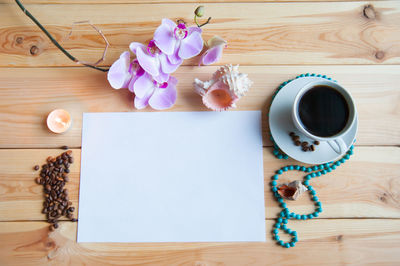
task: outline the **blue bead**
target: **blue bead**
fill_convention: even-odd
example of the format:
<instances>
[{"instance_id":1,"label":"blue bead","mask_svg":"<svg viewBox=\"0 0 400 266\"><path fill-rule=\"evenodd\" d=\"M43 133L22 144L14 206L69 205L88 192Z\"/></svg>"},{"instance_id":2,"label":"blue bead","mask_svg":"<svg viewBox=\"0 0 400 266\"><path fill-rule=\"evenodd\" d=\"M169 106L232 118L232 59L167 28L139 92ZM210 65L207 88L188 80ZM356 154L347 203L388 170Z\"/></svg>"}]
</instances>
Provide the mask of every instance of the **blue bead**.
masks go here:
<instances>
[{"instance_id":1,"label":"blue bead","mask_svg":"<svg viewBox=\"0 0 400 266\"><path fill-rule=\"evenodd\" d=\"M276 223L275 226L275 228L279 229L280 228L280 224Z\"/></svg>"},{"instance_id":2,"label":"blue bead","mask_svg":"<svg viewBox=\"0 0 400 266\"><path fill-rule=\"evenodd\" d=\"M318 170L318 166L314 166L311 168L315 171Z\"/></svg>"},{"instance_id":3,"label":"blue bead","mask_svg":"<svg viewBox=\"0 0 400 266\"><path fill-rule=\"evenodd\" d=\"M305 178L305 180L310 180L311 178L308 174Z\"/></svg>"},{"instance_id":4,"label":"blue bead","mask_svg":"<svg viewBox=\"0 0 400 266\"><path fill-rule=\"evenodd\" d=\"M286 203L282 202L284 203L281 203L281 207L284 208L286 208Z\"/></svg>"},{"instance_id":5,"label":"blue bead","mask_svg":"<svg viewBox=\"0 0 400 266\"><path fill-rule=\"evenodd\" d=\"M340 166L341 165L340 161L338 161L334 164L337 166Z\"/></svg>"},{"instance_id":6,"label":"blue bead","mask_svg":"<svg viewBox=\"0 0 400 266\"><path fill-rule=\"evenodd\" d=\"M281 197L280 199L279 197L278 202L283 203L284 201Z\"/></svg>"},{"instance_id":7,"label":"blue bead","mask_svg":"<svg viewBox=\"0 0 400 266\"><path fill-rule=\"evenodd\" d=\"M303 183L305 186L309 185L309 181L307 180L305 181L303 181Z\"/></svg>"},{"instance_id":8,"label":"blue bead","mask_svg":"<svg viewBox=\"0 0 400 266\"><path fill-rule=\"evenodd\" d=\"M314 196L315 194L316 196L316 194L315 190L310 190L310 194Z\"/></svg>"},{"instance_id":9,"label":"blue bead","mask_svg":"<svg viewBox=\"0 0 400 266\"><path fill-rule=\"evenodd\" d=\"M295 245L295 243L293 242L291 242L289 243L290 247L294 247Z\"/></svg>"},{"instance_id":10,"label":"blue bead","mask_svg":"<svg viewBox=\"0 0 400 266\"><path fill-rule=\"evenodd\" d=\"M284 242L281 240L280 239L277 243L282 246L284 245Z\"/></svg>"},{"instance_id":11,"label":"blue bead","mask_svg":"<svg viewBox=\"0 0 400 266\"><path fill-rule=\"evenodd\" d=\"M287 228L285 224L282 224L281 227L281 229L286 230Z\"/></svg>"},{"instance_id":12,"label":"blue bead","mask_svg":"<svg viewBox=\"0 0 400 266\"><path fill-rule=\"evenodd\" d=\"M296 238L297 238L297 233L298 232L294 231L290 234L293 236Z\"/></svg>"},{"instance_id":13,"label":"blue bead","mask_svg":"<svg viewBox=\"0 0 400 266\"><path fill-rule=\"evenodd\" d=\"M307 189L311 191L312 189L313 191L313 187L309 185L308 187L307 185Z\"/></svg>"},{"instance_id":14,"label":"blue bead","mask_svg":"<svg viewBox=\"0 0 400 266\"><path fill-rule=\"evenodd\" d=\"M293 239L294 242L298 242L298 239L296 235Z\"/></svg>"},{"instance_id":15,"label":"blue bead","mask_svg":"<svg viewBox=\"0 0 400 266\"><path fill-rule=\"evenodd\" d=\"M332 165L331 168L331 169L335 170L336 169L336 165Z\"/></svg>"},{"instance_id":16,"label":"blue bead","mask_svg":"<svg viewBox=\"0 0 400 266\"><path fill-rule=\"evenodd\" d=\"M298 214L296 214L295 218L299 220L301 219L301 216Z\"/></svg>"},{"instance_id":17,"label":"blue bead","mask_svg":"<svg viewBox=\"0 0 400 266\"><path fill-rule=\"evenodd\" d=\"M288 168L290 169L288 170L293 170L294 168L293 164L292 166L291 164Z\"/></svg>"},{"instance_id":18,"label":"blue bead","mask_svg":"<svg viewBox=\"0 0 400 266\"><path fill-rule=\"evenodd\" d=\"M342 164L343 163L345 162L345 159L343 158L339 160Z\"/></svg>"},{"instance_id":19,"label":"blue bead","mask_svg":"<svg viewBox=\"0 0 400 266\"><path fill-rule=\"evenodd\" d=\"M311 74L308 73L306 73L305 76L307 77Z\"/></svg>"},{"instance_id":20,"label":"blue bead","mask_svg":"<svg viewBox=\"0 0 400 266\"><path fill-rule=\"evenodd\" d=\"M282 174L284 172L282 170L278 170L277 173L278 174Z\"/></svg>"},{"instance_id":21,"label":"blue bead","mask_svg":"<svg viewBox=\"0 0 400 266\"><path fill-rule=\"evenodd\" d=\"M312 219L313 217L313 215L312 214L308 214L307 217L308 219Z\"/></svg>"},{"instance_id":22,"label":"blue bead","mask_svg":"<svg viewBox=\"0 0 400 266\"><path fill-rule=\"evenodd\" d=\"M316 175L316 173L311 173L311 177L315 177Z\"/></svg>"},{"instance_id":23,"label":"blue bead","mask_svg":"<svg viewBox=\"0 0 400 266\"><path fill-rule=\"evenodd\" d=\"M320 212L318 213L322 212L322 208L321 207L317 207L319 208L316 208L316 212Z\"/></svg>"},{"instance_id":24,"label":"blue bead","mask_svg":"<svg viewBox=\"0 0 400 266\"><path fill-rule=\"evenodd\" d=\"M301 167L297 165L293 168L295 168L295 170L299 170L300 168Z\"/></svg>"},{"instance_id":25,"label":"blue bead","mask_svg":"<svg viewBox=\"0 0 400 266\"><path fill-rule=\"evenodd\" d=\"M311 168L307 168L306 171L308 173L309 173L313 170Z\"/></svg>"},{"instance_id":26,"label":"blue bead","mask_svg":"<svg viewBox=\"0 0 400 266\"><path fill-rule=\"evenodd\" d=\"M327 76L326 75L322 75L322 78L326 78Z\"/></svg>"},{"instance_id":27,"label":"blue bead","mask_svg":"<svg viewBox=\"0 0 400 266\"><path fill-rule=\"evenodd\" d=\"M301 215L301 219L304 220L306 220L307 216L306 218L306 215Z\"/></svg>"},{"instance_id":28,"label":"blue bead","mask_svg":"<svg viewBox=\"0 0 400 266\"><path fill-rule=\"evenodd\" d=\"M284 167L281 169L285 172L288 171L288 167Z\"/></svg>"},{"instance_id":29,"label":"blue bead","mask_svg":"<svg viewBox=\"0 0 400 266\"><path fill-rule=\"evenodd\" d=\"M272 187L272 191L275 192L277 191L277 189L274 185L274 187Z\"/></svg>"},{"instance_id":30,"label":"blue bead","mask_svg":"<svg viewBox=\"0 0 400 266\"><path fill-rule=\"evenodd\" d=\"M301 171L306 171L306 167L302 166L301 169Z\"/></svg>"},{"instance_id":31,"label":"blue bead","mask_svg":"<svg viewBox=\"0 0 400 266\"><path fill-rule=\"evenodd\" d=\"M276 234L273 238L275 239L273 240L277 240L277 241L281 238L277 235Z\"/></svg>"},{"instance_id":32,"label":"blue bead","mask_svg":"<svg viewBox=\"0 0 400 266\"><path fill-rule=\"evenodd\" d=\"M321 170L324 169L324 165L319 165L319 169Z\"/></svg>"},{"instance_id":33,"label":"blue bead","mask_svg":"<svg viewBox=\"0 0 400 266\"><path fill-rule=\"evenodd\" d=\"M300 77L304 77L306 75L302 74L301 73Z\"/></svg>"},{"instance_id":34,"label":"blue bead","mask_svg":"<svg viewBox=\"0 0 400 266\"><path fill-rule=\"evenodd\" d=\"M287 227L286 232L289 234L293 233L292 232L292 230L288 228Z\"/></svg>"},{"instance_id":35,"label":"blue bead","mask_svg":"<svg viewBox=\"0 0 400 266\"><path fill-rule=\"evenodd\" d=\"M354 155L352 154L354 153L352 149L350 150L349 150L348 154L350 155Z\"/></svg>"},{"instance_id":36,"label":"blue bead","mask_svg":"<svg viewBox=\"0 0 400 266\"><path fill-rule=\"evenodd\" d=\"M279 176L278 175L274 175L272 179L274 180L278 180Z\"/></svg>"},{"instance_id":37,"label":"blue bead","mask_svg":"<svg viewBox=\"0 0 400 266\"><path fill-rule=\"evenodd\" d=\"M287 218L286 220L285 218L283 221L283 224L287 224L288 222Z\"/></svg>"},{"instance_id":38,"label":"blue bead","mask_svg":"<svg viewBox=\"0 0 400 266\"><path fill-rule=\"evenodd\" d=\"M286 155L283 155L283 159L288 159L288 155L284 154Z\"/></svg>"},{"instance_id":39,"label":"blue bead","mask_svg":"<svg viewBox=\"0 0 400 266\"><path fill-rule=\"evenodd\" d=\"M321 176L321 172L316 172L316 176L318 177Z\"/></svg>"},{"instance_id":40,"label":"blue bead","mask_svg":"<svg viewBox=\"0 0 400 266\"><path fill-rule=\"evenodd\" d=\"M330 167L326 169L327 172L331 172L332 170Z\"/></svg>"},{"instance_id":41,"label":"blue bead","mask_svg":"<svg viewBox=\"0 0 400 266\"><path fill-rule=\"evenodd\" d=\"M318 212L314 212L313 215L314 217L318 217L319 216Z\"/></svg>"},{"instance_id":42,"label":"blue bead","mask_svg":"<svg viewBox=\"0 0 400 266\"><path fill-rule=\"evenodd\" d=\"M322 170L321 172L322 174L326 174L328 172L326 170Z\"/></svg>"},{"instance_id":43,"label":"blue bead","mask_svg":"<svg viewBox=\"0 0 400 266\"><path fill-rule=\"evenodd\" d=\"M277 223L282 223L282 218L278 218L277 221Z\"/></svg>"},{"instance_id":44,"label":"blue bead","mask_svg":"<svg viewBox=\"0 0 400 266\"><path fill-rule=\"evenodd\" d=\"M297 215L293 212L291 212L289 216L291 217L295 217Z\"/></svg>"},{"instance_id":45,"label":"blue bead","mask_svg":"<svg viewBox=\"0 0 400 266\"><path fill-rule=\"evenodd\" d=\"M273 232L274 234L278 234L279 233L278 229L274 229Z\"/></svg>"},{"instance_id":46,"label":"blue bead","mask_svg":"<svg viewBox=\"0 0 400 266\"><path fill-rule=\"evenodd\" d=\"M315 76L315 73L312 73L311 75L312 77Z\"/></svg>"},{"instance_id":47,"label":"blue bead","mask_svg":"<svg viewBox=\"0 0 400 266\"><path fill-rule=\"evenodd\" d=\"M313 196L312 199L313 201L317 202L318 201L318 197L317 196Z\"/></svg>"},{"instance_id":48,"label":"blue bead","mask_svg":"<svg viewBox=\"0 0 400 266\"><path fill-rule=\"evenodd\" d=\"M279 153L277 150L274 150L273 153L276 157Z\"/></svg>"},{"instance_id":49,"label":"blue bead","mask_svg":"<svg viewBox=\"0 0 400 266\"><path fill-rule=\"evenodd\" d=\"M275 180L271 182L271 184L272 186L276 186L277 184L277 182Z\"/></svg>"},{"instance_id":50,"label":"blue bead","mask_svg":"<svg viewBox=\"0 0 400 266\"><path fill-rule=\"evenodd\" d=\"M321 205L321 202L317 201L315 204L320 207L321 207L322 203Z\"/></svg>"},{"instance_id":51,"label":"blue bead","mask_svg":"<svg viewBox=\"0 0 400 266\"><path fill-rule=\"evenodd\" d=\"M277 157L278 159L282 159L283 157L280 153Z\"/></svg>"},{"instance_id":52,"label":"blue bead","mask_svg":"<svg viewBox=\"0 0 400 266\"><path fill-rule=\"evenodd\" d=\"M289 243L285 243L284 246L286 248L290 248L290 244Z\"/></svg>"}]
</instances>

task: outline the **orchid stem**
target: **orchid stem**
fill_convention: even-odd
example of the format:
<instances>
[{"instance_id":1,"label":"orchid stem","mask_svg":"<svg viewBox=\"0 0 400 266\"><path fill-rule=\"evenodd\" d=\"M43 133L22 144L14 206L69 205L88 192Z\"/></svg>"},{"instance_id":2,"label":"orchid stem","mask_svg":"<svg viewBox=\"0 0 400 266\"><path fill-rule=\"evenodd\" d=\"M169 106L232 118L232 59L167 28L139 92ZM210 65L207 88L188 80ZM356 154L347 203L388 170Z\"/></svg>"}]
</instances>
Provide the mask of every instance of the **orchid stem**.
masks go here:
<instances>
[{"instance_id":1,"label":"orchid stem","mask_svg":"<svg viewBox=\"0 0 400 266\"><path fill-rule=\"evenodd\" d=\"M194 20L197 26L200 28L203 26L204 26L206 25L210 22L211 18L210 16L205 23L199 25L199 23L197 21L197 15L195 15L194 18Z\"/></svg>"},{"instance_id":2,"label":"orchid stem","mask_svg":"<svg viewBox=\"0 0 400 266\"><path fill-rule=\"evenodd\" d=\"M79 63L80 63L78 59L77 59L73 56L60 45L54 38L40 23L23 5L19 0L15 0L16 3L24 13L27 16L41 29L55 46L65 54L68 58L74 62ZM103 72L107 72L109 70L101 68L88 64L81 63L82 65L98 70Z\"/></svg>"}]
</instances>

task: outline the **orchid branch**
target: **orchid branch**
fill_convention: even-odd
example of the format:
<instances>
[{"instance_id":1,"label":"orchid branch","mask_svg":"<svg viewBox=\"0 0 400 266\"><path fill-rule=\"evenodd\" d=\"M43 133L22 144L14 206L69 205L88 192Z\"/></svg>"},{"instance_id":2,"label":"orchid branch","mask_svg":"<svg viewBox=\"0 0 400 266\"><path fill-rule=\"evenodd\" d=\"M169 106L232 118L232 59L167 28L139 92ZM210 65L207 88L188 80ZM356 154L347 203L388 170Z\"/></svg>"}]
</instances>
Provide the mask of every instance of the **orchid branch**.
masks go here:
<instances>
[{"instance_id":1,"label":"orchid branch","mask_svg":"<svg viewBox=\"0 0 400 266\"><path fill-rule=\"evenodd\" d=\"M54 38L40 23L23 5L19 0L15 0L16 3L24 13L27 16L41 29L55 46L65 54L68 58L74 62L79 63L85 66L104 72L108 72L108 69L103 69L87 63L83 63L77 59L73 56L60 45Z\"/></svg>"},{"instance_id":2,"label":"orchid branch","mask_svg":"<svg viewBox=\"0 0 400 266\"><path fill-rule=\"evenodd\" d=\"M205 23L201 24L200 25L197 21L197 17L202 17L204 14L204 6L199 6L199 8L198 6L194 12L195 16L194 17L194 21L199 28L205 25L209 24L209 23L211 19L211 17L209 17Z\"/></svg>"}]
</instances>

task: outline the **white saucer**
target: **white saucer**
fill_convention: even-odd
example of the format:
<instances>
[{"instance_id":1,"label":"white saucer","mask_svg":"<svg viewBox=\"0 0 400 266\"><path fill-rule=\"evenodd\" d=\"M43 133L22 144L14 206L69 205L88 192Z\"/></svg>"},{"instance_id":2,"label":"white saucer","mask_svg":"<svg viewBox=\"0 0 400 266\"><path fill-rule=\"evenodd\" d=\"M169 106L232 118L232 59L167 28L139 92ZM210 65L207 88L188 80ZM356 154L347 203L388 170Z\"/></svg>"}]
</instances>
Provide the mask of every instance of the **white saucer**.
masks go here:
<instances>
[{"instance_id":1,"label":"white saucer","mask_svg":"<svg viewBox=\"0 0 400 266\"><path fill-rule=\"evenodd\" d=\"M294 80L290 82L279 91L272 102L269 113L269 126L273 139L281 150L290 157L298 161L310 164L321 164L333 161L344 155L346 153L339 154L334 151L329 144L325 142L321 142L318 146L314 145L316 149L314 152L309 151L305 152L299 146L295 146L288 133L293 132L300 137L300 141L306 141L310 143L314 142L296 129L292 121L291 113L292 105L295 97L300 89L309 82L321 80L327 80L319 77L302 77ZM354 126L342 137L348 148L354 143L358 126L358 120L357 116L354 125Z\"/></svg>"}]
</instances>

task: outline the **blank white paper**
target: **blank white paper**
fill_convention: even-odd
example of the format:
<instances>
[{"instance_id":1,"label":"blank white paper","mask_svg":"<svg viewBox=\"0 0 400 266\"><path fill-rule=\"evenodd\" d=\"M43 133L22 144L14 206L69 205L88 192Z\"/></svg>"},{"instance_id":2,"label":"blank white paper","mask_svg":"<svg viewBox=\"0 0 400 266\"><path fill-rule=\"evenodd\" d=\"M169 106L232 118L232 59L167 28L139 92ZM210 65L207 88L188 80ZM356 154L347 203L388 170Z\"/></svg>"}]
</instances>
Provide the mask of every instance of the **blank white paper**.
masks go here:
<instances>
[{"instance_id":1,"label":"blank white paper","mask_svg":"<svg viewBox=\"0 0 400 266\"><path fill-rule=\"evenodd\" d=\"M78 242L176 242L265 241L264 185L263 174L261 115L260 111L233 111L229 112L162 112L140 113L83 113L81 169L79 204Z\"/></svg>"}]
</instances>

